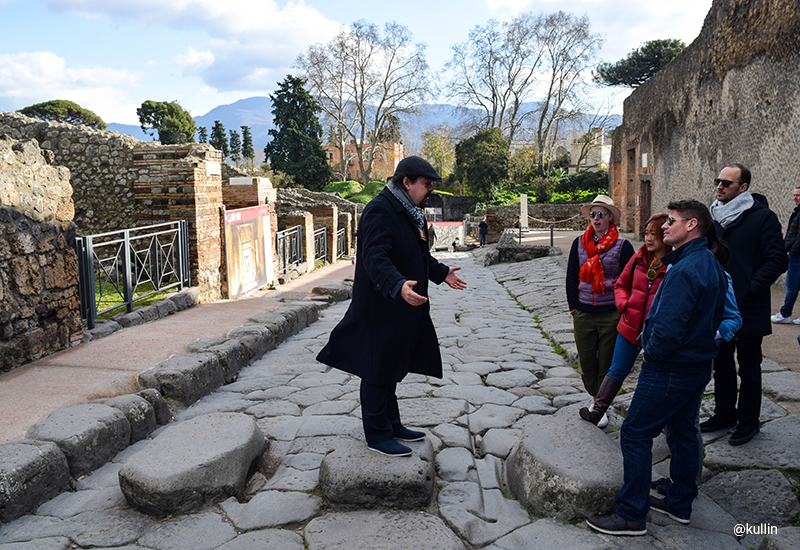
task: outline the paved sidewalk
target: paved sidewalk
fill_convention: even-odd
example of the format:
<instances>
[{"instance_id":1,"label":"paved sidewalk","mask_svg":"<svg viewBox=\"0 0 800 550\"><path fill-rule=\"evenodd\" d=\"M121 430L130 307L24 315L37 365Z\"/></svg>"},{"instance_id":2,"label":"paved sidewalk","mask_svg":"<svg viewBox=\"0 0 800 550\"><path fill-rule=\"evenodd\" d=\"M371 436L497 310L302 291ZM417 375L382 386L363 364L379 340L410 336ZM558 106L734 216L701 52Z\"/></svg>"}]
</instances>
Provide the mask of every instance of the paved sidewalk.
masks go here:
<instances>
[{"instance_id":1,"label":"paved sidewalk","mask_svg":"<svg viewBox=\"0 0 800 550\"><path fill-rule=\"evenodd\" d=\"M248 298L237 300L226 300L199 305L155 321L123 329L109 336L65 350L0 375L0 444L23 438L27 429L56 410L102 397L110 397L135 392L135 376L174 354L186 352L186 346L203 337L223 336L256 315L274 310L288 301L305 299L314 287L340 283L354 274L354 265L348 261L342 261L300 277L273 291L260 291Z\"/></svg>"},{"instance_id":2,"label":"paved sidewalk","mask_svg":"<svg viewBox=\"0 0 800 550\"><path fill-rule=\"evenodd\" d=\"M570 330L565 325L564 258L548 258L484 268L467 253L439 254L448 265L460 265L468 288L462 292L434 285L431 290L432 314L440 340L445 371L443 380L411 375L397 387L404 424L424 429L436 453L436 489L433 502L422 511L352 509L327 504L319 491L320 466L328 451L342 435L363 441L358 400L359 379L325 367L313 359L348 306L348 302L323 310L321 319L241 371L237 382L223 387L178 415L176 423L212 412L240 412L253 416L270 442L265 475L252 477L246 502L233 498L198 512L160 520L130 509L119 488L118 471L131 455L149 444L149 439L136 443L111 462L80 481L75 492L64 493L40 507L37 513L0 527L0 550L90 548L225 550L276 548L292 550L352 550L437 548L510 550L582 548L743 549L767 544L763 535L735 536L735 525L767 523L779 529L768 548L797 548L800 528L790 526L800 510L800 503L790 488L800 474L800 423L783 405L800 401L800 377L775 364L769 367L780 380L780 400L765 398L763 433L746 446L731 448L722 432L705 437L707 471L688 527L659 514L650 514L647 536L630 538L601 536L589 530L584 521L566 523L528 513L506 487L506 460L528 422L555 426L577 418L577 410L588 401L577 372L553 349L549 337L566 344ZM606 436L616 443L629 398L625 394L616 401ZM654 446L654 475L665 475L669 450L661 437ZM3 545L32 540L29 546ZM714 400L704 401L704 416Z\"/></svg>"}]
</instances>

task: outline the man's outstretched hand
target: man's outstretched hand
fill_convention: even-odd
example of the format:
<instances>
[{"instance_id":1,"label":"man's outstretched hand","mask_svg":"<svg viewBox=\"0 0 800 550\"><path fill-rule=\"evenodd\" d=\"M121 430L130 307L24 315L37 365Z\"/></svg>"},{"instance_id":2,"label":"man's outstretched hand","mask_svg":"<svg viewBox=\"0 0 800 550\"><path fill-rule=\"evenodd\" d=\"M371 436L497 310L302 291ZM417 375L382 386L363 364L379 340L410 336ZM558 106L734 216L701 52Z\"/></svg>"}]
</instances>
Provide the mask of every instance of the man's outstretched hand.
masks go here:
<instances>
[{"instance_id":1,"label":"man's outstretched hand","mask_svg":"<svg viewBox=\"0 0 800 550\"><path fill-rule=\"evenodd\" d=\"M456 271L462 269L459 267L451 267L448 274L445 279L445 283L447 283L451 288L460 290L466 288L467 285L465 281L459 278L455 273Z\"/></svg>"}]
</instances>

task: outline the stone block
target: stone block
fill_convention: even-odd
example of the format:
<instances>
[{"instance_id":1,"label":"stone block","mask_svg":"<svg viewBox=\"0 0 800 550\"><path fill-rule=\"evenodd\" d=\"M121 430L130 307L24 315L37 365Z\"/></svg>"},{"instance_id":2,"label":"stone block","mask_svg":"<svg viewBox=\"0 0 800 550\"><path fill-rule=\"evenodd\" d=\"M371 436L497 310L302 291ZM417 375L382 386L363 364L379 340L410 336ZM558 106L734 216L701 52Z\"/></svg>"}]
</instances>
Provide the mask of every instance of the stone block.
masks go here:
<instances>
[{"instance_id":1,"label":"stone block","mask_svg":"<svg viewBox=\"0 0 800 550\"><path fill-rule=\"evenodd\" d=\"M251 356L250 350L242 340L238 339L230 339L216 345L208 347L204 351L214 353L218 358L224 374L224 378L226 383L232 382L241 369L248 365Z\"/></svg>"},{"instance_id":2,"label":"stone block","mask_svg":"<svg viewBox=\"0 0 800 550\"><path fill-rule=\"evenodd\" d=\"M140 391L136 394L148 401L153 408L156 421L159 425L164 425L168 423L172 420L172 414L167 403L157 389L149 388Z\"/></svg>"},{"instance_id":3,"label":"stone block","mask_svg":"<svg viewBox=\"0 0 800 550\"><path fill-rule=\"evenodd\" d=\"M108 336L121 329L122 325L113 320L102 320L97 322L94 329L85 329L83 332L83 342L93 341Z\"/></svg>"},{"instance_id":4,"label":"stone block","mask_svg":"<svg viewBox=\"0 0 800 550\"><path fill-rule=\"evenodd\" d=\"M123 327L137 326L142 324L145 322L138 311L133 311L129 313L121 313L116 315L112 317L113 320Z\"/></svg>"},{"instance_id":5,"label":"stone block","mask_svg":"<svg viewBox=\"0 0 800 550\"><path fill-rule=\"evenodd\" d=\"M27 514L34 512L39 505L69 488L70 474L67 459L55 443L48 441L20 440L0 445L0 510L0 522L7 523Z\"/></svg>"},{"instance_id":6,"label":"stone block","mask_svg":"<svg viewBox=\"0 0 800 550\"><path fill-rule=\"evenodd\" d=\"M189 293L188 289L169 296L167 299L171 301L175 304L177 311L182 311L189 308L189 307L193 307L197 303L193 293Z\"/></svg>"},{"instance_id":7,"label":"stone block","mask_svg":"<svg viewBox=\"0 0 800 550\"><path fill-rule=\"evenodd\" d=\"M776 533L766 535L762 540L759 550L800 550L800 527L786 527L778 529Z\"/></svg>"},{"instance_id":8,"label":"stone block","mask_svg":"<svg viewBox=\"0 0 800 550\"><path fill-rule=\"evenodd\" d=\"M744 470L735 472L722 472L703 484L702 491L740 522L756 525L765 524L785 526L792 523L800 512L800 503L792 490L791 484L783 474L776 470Z\"/></svg>"},{"instance_id":9,"label":"stone block","mask_svg":"<svg viewBox=\"0 0 800 550\"><path fill-rule=\"evenodd\" d=\"M276 343L273 335L266 326L256 323L246 323L230 331L227 335L228 338L240 340L248 349L251 357L256 359L260 357L268 351L274 349Z\"/></svg>"},{"instance_id":10,"label":"stone block","mask_svg":"<svg viewBox=\"0 0 800 550\"><path fill-rule=\"evenodd\" d=\"M177 311L177 307L174 301L166 299L152 302L150 306L157 308L160 319L174 313Z\"/></svg>"},{"instance_id":11,"label":"stone block","mask_svg":"<svg viewBox=\"0 0 800 550\"><path fill-rule=\"evenodd\" d=\"M266 326L274 336L276 344L285 340L289 331L289 324L286 317L276 312L270 312L252 317L250 321Z\"/></svg>"},{"instance_id":12,"label":"stone block","mask_svg":"<svg viewBox=\"0 0 800 550\"><path fill-rule=\"evenodd\" d=\"M121 411L103 404L84 404L57 410L50 414L48 418L32 426L27 432L26 438L44 441L51 441L57 445L66 458L69 465L70 473L75 479L103 465L128 445L130 441L131 427L126 417Z\"/></svg>"},{"instance_id":13,"label":"stone block","mask_svg":"<svg viewBox=\"0 0 800 550\"><path fill-rule=\"evenodd\" d=\"M445 523L440 518L424 512L412 511L384 510L380 511L360 511L336 513L330 513L314 519L305 527L304 532L308 550L330 550L347 548L349 550L373 550L381 548L392 548L392 550L418 550L422 548L441 550L464 550L465 546Z\"/></svg>"},{"instance_id":14,"label":"stone block","mask_svg":"<svg viewBox=\"0 0 800 550\"><path fill-rule=\"evenodd\" d=\"M144 322L151 322L157 320L161 317L160 315L159 308L153 305L149 305L136 309Z\"/></svg>"},{"instance_id":15,"label":"stone block","mask_svg":"<svg viewBox=\"0 0 800 550\"><path fill-rule=\"evenodd\" d=\"M726 438L719 439L705 446L705 454L704 465L711 469L739 470L745 467L753 467L761 469L779 468L796 475L800 473L800 417L792 415L774 420L763 424L760 432L747 445L731 446Z\"/></svg>"},{"instance_id":16,"label":"stone block","mask_svg":"<svg viewBox=\"0 0 800 550\"><path fill-rule=\"evenodd\" d=\"M145 388L153 388L159 390L161 394L182 404L187 406L224 384L224 373L216 354L206 352L204 353L182 354L175 355L159 363L149 370L139 374L137 378L140 385Z\"/></svg>"},{"instance_id":17,"label":"stone block","mask_svg":"<svg viewBox=\"0 0 800 550\"><path fill-rule=\"evenodd\" d=\"M312 289L312 293L322 296L329 296L336 302L340 302L348 300L352 298L352 285L321 285L323 286L316 287Z\"/></svg>"},{"instance_id":18,"label":"stone block","mask_svg":"<svg viewBox=\"0 0 800 550\"><path fill-rule=\"evenodd\" d=\"M370 508L379 507L392 507L404 509L417 509L430 504L433 495L435 478L434 455L433 447L428 440L408 443L414 453L409 457L389 457L370 450L365 442L351 438L342 437L335 440L321 464L319 475L319 484L324 496L331 504L354 505Z\"/></svg>"},{"instance_id":19,"label":"stone block","mask_svg":"<svg viewBox=\"0 0 800 550\"><path fill-rule=\"evenodd\" d=\"M123 412L129 423L131 428L131 433L130 442L131 444L146 438L157 427L157 423L154 408L146 399L141 396L134 394L127 394L105 400L103 404L117 409Z\"/></svg>"},{"instance_id":20,"label":"stone block","mask_svg":"<svg viewBox=\"0 0 800 550\"><path fill-rule=\"evenodd\" d=\"M519 441L507 459L506 468L506 478L510 491L534 515L559 519L565 521L597 514L611 513L615 505L615 495L623 483L623 470L621 453L617 445L600 430L576 416L551 416L541 417L535 416L526 424Z\"/></svg>"},{"instance_id":21,"label":"stone block","mask_svg":"<svg viewBox=\"0 0 800 550\"><path fill-rule=\"evenodd\" d=\"M266 442L253 417L237 413L216 413L198 417L169 426L146 447L127 461L119 471L120 487L129 504L147 513L159 516L183 513L197 510L232 496L242 499L249 468L265 451Z\"/></svg>"}]
</instances>

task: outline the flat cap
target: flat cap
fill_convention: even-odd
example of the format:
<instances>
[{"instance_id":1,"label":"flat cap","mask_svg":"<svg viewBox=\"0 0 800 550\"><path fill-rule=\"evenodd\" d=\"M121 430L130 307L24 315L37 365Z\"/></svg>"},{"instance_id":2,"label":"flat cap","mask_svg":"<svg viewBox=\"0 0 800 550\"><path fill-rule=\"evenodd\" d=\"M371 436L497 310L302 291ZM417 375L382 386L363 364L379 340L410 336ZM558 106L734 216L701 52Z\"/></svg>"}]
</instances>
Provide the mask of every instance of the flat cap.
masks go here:
<instances>
[{"instance_id":1,"label":"flat cap","mask_svg":"<svg viewBox=\"0 0 800 550\"><path fill-rule=\"evenodd\" d=\"M408 156L401 160L396 167L395 174L402 174L410 178L423 177L427 178L433 181L442 181L441 177L428 161L418 156Z\"/></svg>"}]
</instances>

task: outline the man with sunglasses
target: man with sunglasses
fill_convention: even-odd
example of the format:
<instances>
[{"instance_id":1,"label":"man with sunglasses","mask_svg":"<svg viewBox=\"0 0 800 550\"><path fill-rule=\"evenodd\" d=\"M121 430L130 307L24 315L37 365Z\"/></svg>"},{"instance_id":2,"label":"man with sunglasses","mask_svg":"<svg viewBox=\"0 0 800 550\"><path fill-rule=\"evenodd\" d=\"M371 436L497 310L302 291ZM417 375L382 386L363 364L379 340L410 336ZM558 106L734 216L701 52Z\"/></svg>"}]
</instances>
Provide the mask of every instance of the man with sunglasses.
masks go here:
<instances>
[{"instance_id":1,"label":"man with sunglasses","mask_svg":"<svg viewBox=\"0 0 800 550\"><path fill-rule=\"evenodd\" d=\"M770 316L770 287L788 267L780 225L776 215L769 209L765 196L750 192L751 172L740 163L724 167L715 181L717 199L710 208L718 236L727 242L731 254L726 269L732 278L736 300L744 323L731 341L721 343L714 364L715 396L715 414L701 425L701 432L710 432L736 427L728 442L732 445L741 445L750 441L760 430L759 419L761 404L761 346L763 337L771 333ZM735 352L738 360L740 384L737 392Z\"/></svg>"},{"instance_id":2,"label":"man with sunglasses","mask_svg":"<svg viewBox=\"0 0 800 550\"><path fill-rule=\"evenodd\" d=\"M669 267L650 307L641 337L644 359L635 392L620 432L625 483L617 495L618 508L611 515L590 517L587 522L592 529L611 535L646 535L646 516L650 509L667 515L683 525L690 522L692 503L698 493L696 476L703 456L698 441L697 419L704 389L710 380L713 360L717 353L716 332L723 318L727 280L724 270L707 246L706 232L713 224L707 207L698 201L684 200L668 204L670 214L663 226L665 244L674 248L661 261ZM670 476L673 481L663 499L650 496L652 460L652 441L666 428L671 455Z\"/></svg>"}]
</instances>

